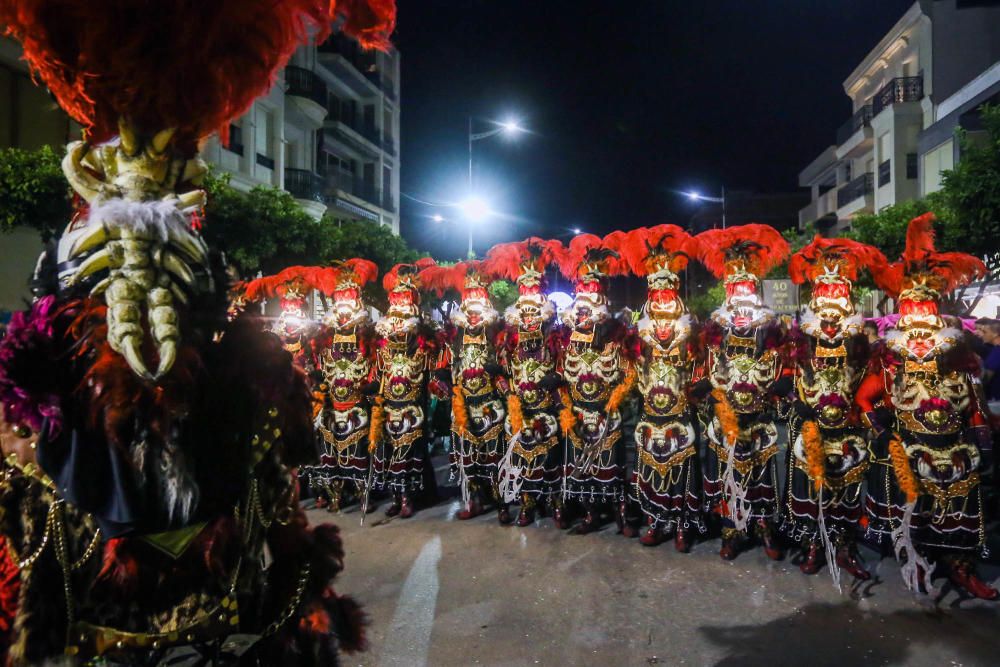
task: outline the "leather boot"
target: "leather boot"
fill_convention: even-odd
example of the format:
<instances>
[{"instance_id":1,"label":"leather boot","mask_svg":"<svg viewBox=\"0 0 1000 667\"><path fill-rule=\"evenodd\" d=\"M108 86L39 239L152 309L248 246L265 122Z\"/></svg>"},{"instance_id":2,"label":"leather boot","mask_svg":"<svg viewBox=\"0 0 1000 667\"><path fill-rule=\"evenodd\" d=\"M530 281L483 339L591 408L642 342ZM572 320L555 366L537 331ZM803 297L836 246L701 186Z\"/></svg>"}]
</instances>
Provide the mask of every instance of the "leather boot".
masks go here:
<instances>
[{"instance_id":1,"label":"leather boot","mask_svg":"<svg viewBox=\"0 0 1000 667\"><path fill-rule=\"evenodd\" d=\"M836 560L837 565L848 572L857 579L864 581L871 580L871 575L865 568L863 564L858 557L856 547L852 544L840 546L837 551Z\"/></svg>"},{"instance_id":2,"label":"leather boot","mask_svg":"<svg viewBox=\"0 0 1000 667\"><path fill-rule=\"evenodd\" d=\"M402 505L401 497L398 493L394 493L392 501L389 506L385 511L385 516L390 517L394 517L400 514L401 510L401 503Z\"/></svg>"},{"instance_id":3,"label":"leather boot","mask_svg":"<svg viewBox=\"0 0 1000 667\"><path fill-rule=\"evenodd\" d=\"M338 513L341 509L344 481L334 481L329 485L330 501L328 511L332 513Z\"/></svg>"},{"instance_id":4,"label":"leather boot","mask_svg":"<svg viewBox=\"0 0 1000 667\"><path fill-rule=\"evenodd\" d=\"M687 530L683 529L682 527L678 526L675 532L674 539L675 550L679 553L688 553L690 549L690 539Z\"/></svg>"},{"instance_id":5,"label":"leather boot","mask_svg":"<svg viewBox=\"0 0 1000 667\"><path fill-rule=\"evenodd\" d=\"M765 552L768 558L775 561L780 561L783 557L783 551L778 543L772 526L767 520L761 519L757 525L757 531L762 543Z\"/></svg>"},{"instance_id":6,"label":"leather boot","mask_svg":"<svg viewBox=\"0 0 1000 667\"><path fill-rule=\"evenodd\" d=\"M553 510L553 518L556 527L561 530L567 530L570 526L570 522L565 507L561 505L556 505Z\"/></svg>"},{"instance_id":7,"label":"leather boot","mask_svg":"<svg viewBox=\"0 0 1000 667\"><path fill-rule=\"evenodd\" d=\"M598 518L597 514L594 510L593 504L589 503L584 504L585 513L582 521L576 530L576 534L583 535L593 532L598 529Z\"/></svg>"},{"instance_id":8,"label":"leather boot","mask_svg":"<svg viewBox=\"0 0 1000 667\"><path fill-rule=\"evenodd\" d=\"M821 545L817 542L810 542L806 548L804 557L799 566L801 572L808 575L816 574L823 565L824 558L821 552Z\"/></svg>"},{"instance_id":9,"label":"leather boot","mask_svg":"<svg viewBox=\"0 0 1000 667\"><path fill-rule=\"evenodd\" d=\"M502 525L507 525L511 524L512 520L507 503L500 503L497 507L497 516L498 522Z\"/></svg>"},{"instance_id":10,"label":"leather boot","mask_svg":"<svg viewBox=\"0 0 1000 667\"><path fill-rule=\"evenodd\" d=\"M664 538L662 531L658 525L653 524L649 526L644 534L639 539L639 541L642 545L651 547L656 546L662 543Z\"/></svg>"},{"instance_id":11,"label":"leather boot","mask_svg":"<svg viewBox=\"0 0 1000 667\"><path fill-rule=\"evenodd\" d=\"M484 511L478 495L474 494L470 497L469 506L458 512L456 516L460 520L468 520L478 516Z\"/></svg>"},{"instance_id":12,"label":"leather boot","mask_svg":"<svg viewBox=\"0 0 1000 667\"><path fill-rule=\"evenodd\" d=\"M733 560L739 555L742 538L740 531L734 528L722 528L722 542L720 550L720 557L725 560Z\"/></svg>"},{"instance_id":13,"label":"leather boot","mask_svg":"<svg viewBox=\"0 0 1000 667\"><path fill-rule=\"evenodd\" d=\"M995 600L1000 596L1000 592L979 578L976 571L975 565L972 561L964 560L953 560L948 563L948 576L953 585L964 590L976 598L987 600Z\"/></svg>"},{"instance_id":14,"label":"leather boot","mask_svg":"<svg viewBox=\"0 0 1000 667\"><path fill-rule=\"evenodd\" d=\"M616 507L615 516L619 531L625 538L633 538L638 534L636 528L629 523L626 511L627 510L626 501L623 500L618 503Z\"/></svg>"},{"instance_id":15,"label":"leather boot","mask_svg":"<svg viewBox=\"0 0 1000 667\"><path fill-rule=\"evenodd\" d=\"M400 518L405 519L411 518L415 512L413 502L411 496L405 492L401 497L401 501L399 513Z\"/></svg>"},{"instance_id":16,"label":"leather boot","mask_svg":"<svg viewBox=\"0 0 1000 667\"><path fill-rule=\"evenodd\" d=\"M534 522L536 506L535 500L530 496L526 494L522 494L521 509L518 516L516 524L520 527L524 527L529 525Z\"/></svg>"}]
</instances>

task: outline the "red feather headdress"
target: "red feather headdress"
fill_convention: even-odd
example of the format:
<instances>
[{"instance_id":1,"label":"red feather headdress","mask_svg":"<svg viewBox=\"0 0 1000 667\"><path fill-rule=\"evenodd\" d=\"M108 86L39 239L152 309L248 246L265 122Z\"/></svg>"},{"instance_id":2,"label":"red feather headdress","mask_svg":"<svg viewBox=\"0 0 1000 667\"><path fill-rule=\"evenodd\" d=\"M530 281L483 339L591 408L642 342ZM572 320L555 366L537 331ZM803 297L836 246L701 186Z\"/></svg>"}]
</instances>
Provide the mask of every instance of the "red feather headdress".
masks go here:
<instances>
[{"instance_id":1,"label":"red feather headdress","mask_svg":"<svg viewBox=\"0 0 1000 667\"><path fill-rule=\"evenodd\" d=\"M524 241L501 244L492 247L482 265L483 272L490 277L518 281L528 270L542 275L548 266L557 260L564 250L559 240L546 240L536 237L532 237Z\"/></svg>"},{"instance_id":2,"label":"red feather headdress","mask_svg":"<svg viewBox=\"0 0 1000 667\"><path fill-rule=\"evenodd\" d=\"M884 269L888 264L885 255L875 247L845 238L825 238L817 234L811 243L791 256L788 268L790 278L796 284L814 281L823 274L835 273L848 281L855 282L860 269L867 269L873 274Z\"/></svg>"},{"instance_id":3,"label":"red feather headdress","mask_svg":"<svg viewBox=\"0 0 1000 667\"><path fill-rule=\"evenodd\" d=\"M436 261L431 258L422 258L413 263L401 263L394 266L383 278L383 287L387 292L400 291L419 291L421 287L420 274L430 267L436 267Z\"/></svg>"},{"instance_id":4,"label":"red feather headdress","mask_svg":"<svg viewBox=\"0 0 1000 667\"><path fill-rule=\"evenodd\" d=\"M624 232L613 232L603 239L593 234L577 234L557 258L558 267L563 276L569 279L593 281L626 273L628 268L619 251L623 244Z\"/></svg>"},{"instance_id":5,"label":"red feather headdress","mask_svg":"<svg viewBox=\"0 0 1000 667\"><path fill-rule=\"evenodd\" d=\"M389 0L177 0L0 0L0 24L23 45L24 56L34 75L48 87L61 107L85 129L87 140L96 144L116 136L118 119L124 117L140 132L150 135L167 128L176 128L175 142L182 150L194 154L198 141L217 131L226 139L230 120L245 113L255 99L268 91L294 50L312 35L317 41L326 38L335 19L341 18L343 30L368 47L386 47L395 22L395 3Z\"/></svg>"},{"instance_id":6,"label":"red feather headdress","mask_svg":"<svg viewBox=\"0 0 1000 667\"><path fill-rule=\"evenodd\" d=\"M900 260L873 274L876 285L894 298L905 297L905 292L918 286L931 291L923 293L922 298L937 298L987 275L987 269L982 260L969 254L956 252L936 252L935 247L935 234L933 229L934 213L927 213L910 221L907 232L905 249Z\"/></svg>"},{"instance_id":7,"label":"red feather headdress","mask_svg":"<svg viewBox=\"0 0 1000 667\"><path fill-rule=\"evenodd\" d=\"M665 269L677 275L686 268L690 257L696 255L696 241L683 229L673 224L663 224L648 228L644 227L632 230L626 234L620 251L632 273L637 276L645 276Z\"/></svg>"},{"instance_id":8,"label":"red feather headdress","mask_svg":"<svg viewBox=\"0 0 1000 667\"><path fill-rule=\"evenodd\" d=\"M790 250L788 243L777 230L768 225L752 223L723 229L713 229L703 232L696 236L698 258L715 277L720 279L734 272L741 270L761 278L784 261Z\"/></svg>"},{"instance_id":9,"label":"red feather headdress","mask_svg":"<svg viewBox=\"0 0 1000 667\"><path fill-rule=\"evenodd\" d=\"M331 294L336 285L337 269L330 267L289 266L277 274L256 279L245 284L242 291L243 297L248 303L276 297L281 298L282 302L302 302L311 290L318 290L327 295Z\"/></svg>"},{"instance_id":10,"label":"red feather headdress","mask_svg":"<svg viewBox=\"0 0 1000 667\"><path fill-rule=\"evenodd\" d=\"M378 268L376 264L370 260L359 258L353 258L348 260L334 262L330 268L332 270L322 275L323 283L317 288L325 294L331 294L336 290L352 287L360 289L377 278Z\"/></svg>"}]
</instances>

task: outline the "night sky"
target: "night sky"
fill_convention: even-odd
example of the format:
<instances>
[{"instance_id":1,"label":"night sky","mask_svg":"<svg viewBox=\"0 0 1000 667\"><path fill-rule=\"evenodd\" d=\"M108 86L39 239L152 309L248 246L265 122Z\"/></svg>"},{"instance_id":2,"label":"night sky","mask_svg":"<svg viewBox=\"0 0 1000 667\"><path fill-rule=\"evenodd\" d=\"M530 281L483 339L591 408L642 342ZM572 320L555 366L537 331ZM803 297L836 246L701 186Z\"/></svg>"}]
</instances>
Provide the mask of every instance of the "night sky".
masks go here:
<instances>
[{"instance_id":1,"label":"night sky","mask_svg":"<svg viewBox=\"0 0 1000 667\"><path fill-rule=\"evenodd\" d=\"M908 0L741 0L598 2L553 0L400 0L396 44L402 56L402 234L414 245L446 260L464 254L467 228L457 209L420 203L451 204L467 196L467 117L480 117L476 130L491 128L486 119L516 118L533 132L511 141L499 136L475 144L475 188L498 214L476 230L478 253L497 242L520 239L530 234L570 237L573 226L596 233L664 222L686 223L694 205L675 192L692 188L713 195L720 188L776 192L795 190L798 172L829 144L852 110L841 83L912 3ZM456 221L433 223L435 212Z\"/></svg>"}]
</instances>

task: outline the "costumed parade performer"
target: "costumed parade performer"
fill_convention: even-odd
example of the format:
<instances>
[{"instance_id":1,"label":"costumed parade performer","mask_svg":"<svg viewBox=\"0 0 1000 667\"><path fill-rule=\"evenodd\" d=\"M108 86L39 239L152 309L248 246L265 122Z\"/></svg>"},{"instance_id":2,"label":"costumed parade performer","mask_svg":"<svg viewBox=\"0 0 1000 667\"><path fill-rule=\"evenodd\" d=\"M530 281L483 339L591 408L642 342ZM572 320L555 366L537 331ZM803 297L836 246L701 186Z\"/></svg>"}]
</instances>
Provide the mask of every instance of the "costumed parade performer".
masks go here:
<instances>
[{"instance_id":1,"label":"costumed parade performer","mask_svg":"<svg viewBox=\"0 0 1000 667\"><path fill-rule=\"evenodd\" d=\"M764 305L761 293L761 279L788 256L789 245L773 227L757 224L709 230L697 235L699 259L711 273L724 282L726 300L703 326L702 345L707 355L704 372L711 388L706 421L703 471L706 508L722 518L721 558L735 559L748 536L747 528L753 527L769 558L776 560L782 557L775 529L780 512L777 485L778 432L775 423L773 396L785 396L791 388L791 377L783 378L784 327L773 311Z\"/></svg>"},{"instance_id":2,"label":"costumed parade performer","mask_svg":"<svg viewBox=\"0 0 1000 667\"><path fill-rule=\"evenodd\" d=\"M393 499L384 514L408 519L413 516L419 495L426 500L437 494L428 449L430 436L427 418L428 390L442 400L448 399L448 386L433 372L441 367L441 343L438 330L421 314L419 272L435 264L429 257L412 264L397 264L382 279L389 301L388 311L375 325L378 346L375 381L379 384L372 409L369 433L369 451L373 454L374 487L391 493Z\"/></svg>"},{"instance_id":3,"label":"costumed parade performer","mask_svg":"<svg viewBox=\"0 0 1000 667\"><path fill-rule=\"evenodd\" d=\"M839 567L858 579L866 580L871 577L858 558L855 540L863 513L861 489L872 459L867 439L854 407L854 396L867 368L869 345L863 330L863 319L852 299L852 289L862 268L876 273L888 264L883 254L874 247L843 238L826 239L819 236L790 258L789 273L792 283L811 285L810 299L792 336L792 355L795 365L795 412L790 421L786 505L786 522L793 541L802 545L803 555L799 567L804 574L815 574L826 561L839 587Z\"/></svg>"},{"instance_id":4,"label":"costumed parade performer","mask_svg":"<svg viewBox=\"0 0 1000 667\"><path fill-rule=\"evenodd\" d=\"M978 577L975 563L985 552L985 526L980 478L992 455L992 435L977 396L979 361L957 319L940 313L940 301L954 290L986 275L984 263L973 255L935 251L932 213L910 221L903 258L873 276L877 285L897 301L899 320L886 334L882 354L873 357L856 401L874 436L877 455L881 462L869 483L868 505L872 532L884 546L890 544L901 561L904 580L910 589L931 591L935 566L940 565L955 586L981 599L996 600L999 592Z\"/></svg>"},{"instance_id":5,"label":"costumed parade performer","mask_svg":"<svg viewBox=\"0 0 1000 667\"><path fill-rule=\"evenodd\" d=\"M329 307L323 319L325 330L318 349L317 362L322 378L323 405L316 424L322 440L323 449L319 465L303 469L315 491L327 494L328 510L337 512L343 504L345 488L359 502L370 498L368 486L372 471L368 440L371 412L371 396L378 387L373 381L375 373L376 335L362 292L365 286L375 280L378 274L378 267L370 260L355 258L334 264L329 270L332 274Z\"/></svg>"},{"instance_id":6,"label":"costumed parade performer","mask_svg":"<svg viewBox=\"0 0 1000 667\"><path fill-rule=\"evenodd\" d=\"M622 251L633 275L646 277L648 287L647 300L637 327L642 353L637 386L642 398L642 410L635 431L636 452L634 497L646 519L647 530L639 539L643 545L656 546L672 533L677 551L688 552L693 531L705 533L705 524L702 517L702 481L697 449L697 420L689 401L688 392L698 354L693 319L679 295L681 273L686 268L689 258L696 255L693 238L676 225L661 225L651 228L639 228L628 233Z\"/></svg>"},{"instance_id":7,"label":"costumed parade performer","mask_svg":"<svg viewBox=\"0 0 1000 667\"><path fill-rule=\"evenodd\" d=\"M498 360L496 344L502 324L490 299L489 288L491 281L480 261L470 260L448 267L431 267L421 272L420 277L424 289L442 292L450 288L461 295L460 304L450 312L450 322L445 331L445 338L450 358L450 379L452 390L452 460L459 475L464 507L457 513L458 520L466 520L482 514L484 505L493 504L497 510L498 521L502 524L511 523L508 504L500 495L498 485L499 464L505 447L504 427L506 416L505 395L508 384Z\"/></svg>"},{"instance_id":8,"label":"costumed parade performer","mask_svg":"<svg viewBox=\"0 0 1000 667\"><path fill-rule=\"evenodd\" d=\"M626 497L625 493L626 457L621 409L623 402L635 386L637 378L638 340L629 326L610 314L606 289L608 277L625 273L628 267L617 250L592 234L581 234L574 237L559 258L559 269L565 277L574 281L574 301L562 314L563 327L559 369L567 389L561 395L560 423L566 443L563 487L561 493L564 499L578 503L584 515L576 533L585 534L599 528L601 510L609 504L621 532L631 537L634 529L626 523Z\"/></svg>"},{"instance_id":9,"label":"costumed parade performer","mask_svg":"<svg viewBox=\"0 0 1000 667\"><path fill-rule=\"evenodd\" d=\"M369 45L383 45L395 19L392 3L258 2L175 3L0 0L0 25L21 42L28 65L84 130L84 141L70 143L62 169L82 204L62 235L41 257L36 277L37 300L29 311L15 315L0 346L0 441L4 469L0 486L0 529L18 570L15 618L3 657L8 664L79 663L159 664L166 661L262 664L334 664L338 649L357 649L362 641L359 608L329 586L343 566L343 551L335 525L310 526L299 505L294 468L314 458L308 381L276 338L263 332L261 321L244 315L227 322L226 271L221 255L207 248L193 219L206 198L199 185L206 168L196 155L199 142L225 127L273 85L276 72L309 35L322 40L339 13L344 29Z\"/></svg>"},{"instance_id":10,"label":"costumed parade performer","mask_svg":"<svg viewBox=\"0 0 1000 667\"><path fill-rule=\"evenodd\" d=\"M520 512L516 522L518 526L527 526L535 520L537 512L551 506L558 525L563 521L563 511L557 493L562 459L558 416L560 403L558 388L561 382L557 369L560 330L555 322L555 307L546 294L545 272L563 249L560 242L531 238L525 241L494 246L487 255L486 270L489 275L515 281L518 288L518 300L504 312L504 325L498 343L499 359L507 378L505 435L508 439L507 449L500 466L499 481L502 502L520 501Z\"/></svg>"}]
</instances>

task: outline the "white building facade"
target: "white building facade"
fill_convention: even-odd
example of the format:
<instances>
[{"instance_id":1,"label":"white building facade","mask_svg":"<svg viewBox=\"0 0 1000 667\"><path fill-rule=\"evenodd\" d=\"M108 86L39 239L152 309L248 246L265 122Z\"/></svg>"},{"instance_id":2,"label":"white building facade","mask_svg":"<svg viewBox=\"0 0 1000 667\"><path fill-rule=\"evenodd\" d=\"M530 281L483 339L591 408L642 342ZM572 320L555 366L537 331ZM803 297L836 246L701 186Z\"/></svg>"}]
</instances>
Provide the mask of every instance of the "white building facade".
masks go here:
<instances>
[{"instance_id":1,"label":"white building facade","mask_svg":"<svg viewBox=\"0 0 1000 667\"><path fill-rule=\"evenodd\" d=\"M811 202L799 214L800 230L813 225L825 230L849 229L854 215L878 211L897 202L919 198L940 188L941 172L953 167L959 156L953 131L962 124L959 116L952 117L959 105L967 115L998 91L994 89L1000 69L1000 7L963 6L956 0L921 0L914 3L842 84L852 103L853 115L837 130L835 143L827 147L799 174L799 185L811 189ZM977 92L971 95L967 87L973 86ZM956 106L956 95L965 102ZM972 129L975 123L966 115Z\"/></svg>"}]
</instances>

